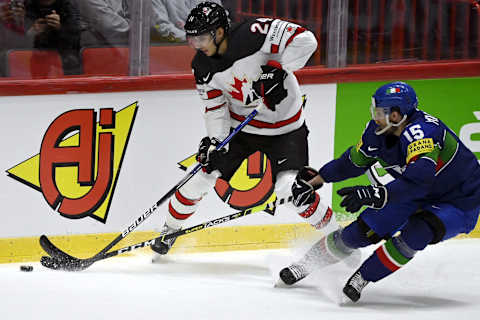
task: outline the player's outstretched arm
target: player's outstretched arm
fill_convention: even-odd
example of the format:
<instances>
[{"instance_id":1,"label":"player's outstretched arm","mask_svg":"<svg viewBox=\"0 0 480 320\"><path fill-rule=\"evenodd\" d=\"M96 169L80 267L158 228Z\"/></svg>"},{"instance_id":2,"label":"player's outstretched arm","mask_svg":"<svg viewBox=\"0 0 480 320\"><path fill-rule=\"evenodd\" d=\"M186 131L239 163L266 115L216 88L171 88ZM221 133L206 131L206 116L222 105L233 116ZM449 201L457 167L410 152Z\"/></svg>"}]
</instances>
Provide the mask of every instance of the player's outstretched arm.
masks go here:
<instances>
[{"instance_id":1,"label":"player's outstretched arm","mask_svg":"<svg viewBox=\"0 0 480 320\"><path fill-rule=\"evenodd\" d=\"M359 176L365 173L371 165L373 165L376 161L376 160L362 156L355 147L350 147L338 158L331 161L326 164L319 170L319 174L325 182L336 182Z\"/></svg>"}]
</instances>

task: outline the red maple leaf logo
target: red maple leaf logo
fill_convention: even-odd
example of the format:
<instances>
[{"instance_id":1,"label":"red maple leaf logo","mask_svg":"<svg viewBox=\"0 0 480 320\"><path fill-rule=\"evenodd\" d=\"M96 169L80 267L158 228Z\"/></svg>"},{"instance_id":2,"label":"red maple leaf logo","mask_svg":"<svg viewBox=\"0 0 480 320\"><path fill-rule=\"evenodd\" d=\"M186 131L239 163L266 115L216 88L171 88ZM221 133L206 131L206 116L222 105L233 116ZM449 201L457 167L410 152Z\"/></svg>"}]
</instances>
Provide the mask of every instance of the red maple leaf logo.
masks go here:
<instances>
[{"instance_id":1,"label":"red maple leaf logo","mask_svg":"<svg viewBox=\"0 0 480 320\"><path fill-rule=\"evenodd\" d=\"M232 97L233 98L238 100L242 102L244 102L244 96L242 90L243 83L247 83L247 81L246 79L242 80L240 80L235 77L234 78L234 83L231 88L235 89L229 92L229 93Z\"/></svg>"}]
</instances>

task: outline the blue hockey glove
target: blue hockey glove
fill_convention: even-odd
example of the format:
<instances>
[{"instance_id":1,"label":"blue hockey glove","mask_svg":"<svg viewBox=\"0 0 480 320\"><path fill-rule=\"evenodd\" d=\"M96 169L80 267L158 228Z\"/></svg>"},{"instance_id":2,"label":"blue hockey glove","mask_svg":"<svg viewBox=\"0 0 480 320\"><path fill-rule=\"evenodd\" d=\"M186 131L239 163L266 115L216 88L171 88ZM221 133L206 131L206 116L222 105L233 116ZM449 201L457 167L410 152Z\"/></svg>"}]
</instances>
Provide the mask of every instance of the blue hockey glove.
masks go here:
<instances>
[{"instance_id":1,"label":"blue hockey glove","mask_svg":"<svg viewBox=\"0 0 480 320\"><path fill-rule=\"evenodd\" d=\"M352 213L357 212L363 206L365 206L376 209L380 209L384 207L387 201L387 189L383 186L354 186L352 187L346 187L341 189L337 191L337 194L343 197L343 199L340 205L341 207L345 207L345 210Z\"/></svg>"},{"instance_id":2,"label":"blue hockey glove","mask_svg":"<svg viewBox=\"0 0 480 320\"><path fill-rule=\"evenodd\" d=\"M284 81L288 74L282 69L280 65L276 66L270 65L261 65L262 72L258 80L257 80L252 83L252 87L257 97L262 98L265 104L270 110L274 111L277 109L274 107L287 97L287 91L284 86Z\"/></svg>"},{"instance_id":3,"label":"blue hockey glove","mask_svg":"<svg viewBox=\"0 0 480 320\"><path fill-rule=\"evenodd\" d=\"M293 204L298 207L308 204L312 204L315 199L315 190L319 189L323 184L314 187L310 184L308 182L316 176L318 175L318 171L310 167L304 166L298 173L295 179L291 188L292 193L293 197Z\"/></svg>"},{"instance_id":4,"label":"blue hockey glove","mask_svg":"<svg viewBox=\"0 0 480 320\"><path fill-rule=\"evenodd\" d=\"M202 170L208 173L210 173L218 168L218 166L221 160L222 155L226 153L227 149L224 147L219 150L216 150L216 146L221 142L215 138L210 139L207 135L207 137L202 138L197 155L197 161L203 166Z\"/></svg>"}]
</instances>

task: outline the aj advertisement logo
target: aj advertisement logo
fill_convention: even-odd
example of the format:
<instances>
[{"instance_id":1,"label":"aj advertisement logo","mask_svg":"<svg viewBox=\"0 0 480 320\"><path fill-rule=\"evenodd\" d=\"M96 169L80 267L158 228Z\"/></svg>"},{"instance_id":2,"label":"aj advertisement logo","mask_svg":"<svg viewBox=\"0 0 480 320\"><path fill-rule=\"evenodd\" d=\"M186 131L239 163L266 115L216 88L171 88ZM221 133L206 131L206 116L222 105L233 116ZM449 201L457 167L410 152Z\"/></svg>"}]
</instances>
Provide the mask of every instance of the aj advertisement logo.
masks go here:
<instances>
[{"instance_id":1,"label":"aj advertisement logo","mask_svg":"<svg viewBox=\"0 0 480 320\"><path fill-rule=\"evenodd\" d=\"M115 111L111 108L101 108L98 112L93 109L78 109L68 111L60 115L50 124L43 137L39 153L7 170L7 175L16 180L42 193L47 203L62 216L71 219L77 219L89 216L105 224L126 149L137 111L137 101L119 111Z\"/></svg>"},{"instance_id":2,"label":"aj advertisement logo","mask_svg":"<svg viewBox=\"0 0 480 320\"><path fill-rule=\"evenodd\" d=\"M216 180L215 190L219 197L233 208L242 210L263 204L266 202L271 202L275 200L274 187L272 180L272 170L270 162L266 155L260 152L256 152L245 159L230 180L226 181L220 178ZM188 167L196 163L196 154L193 155L178 163L182 170L187 170Z\"/></svg>"}]
</instances>

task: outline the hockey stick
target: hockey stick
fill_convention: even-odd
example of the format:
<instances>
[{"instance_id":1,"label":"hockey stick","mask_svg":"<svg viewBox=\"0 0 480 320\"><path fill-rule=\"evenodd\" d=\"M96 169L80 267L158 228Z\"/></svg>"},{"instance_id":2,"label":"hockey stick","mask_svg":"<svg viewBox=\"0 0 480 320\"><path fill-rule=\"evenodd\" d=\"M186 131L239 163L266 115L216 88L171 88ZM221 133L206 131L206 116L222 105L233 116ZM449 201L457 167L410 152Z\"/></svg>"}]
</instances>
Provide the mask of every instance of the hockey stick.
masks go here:
<instances>
[{"instance_id":1,"label":"hockey stick","mask_svg":"<svg viewBox=\"0 0 480 320\"><path fill-rule=\"evenodd\" d=\"M97 258L103 255L135 229L150 216L151 216L160 205L168 199L179 189L189 181L202 167L199 162L191 171L152 206L132 223L108 245L94 256L89 259ZM40 238L40 244L47 254L59 261L66 261L76 259L59 249L43 234ZM216 151L222 148L244 127L258 114L259 110L263 105L262 103L258 108L254 109L244 120L216 147Z\"/></svg>"},{"instance_id":2,"label":"hockey stick","mask_svg":"<svg viewBox=\"0 0 480 320\"><path fill-rule=\"evenodd\" d=\"M287 200L283 199L277 200L273 202L264 204L251 208L211 220L173 233L162 235L156 238L135 244L100 255L96 255L90 258L84 259L76 258L65 253L53 245L47 237L42 236L40 240L43 246L52 246L56 252L56 256L43 256L40 261L43 266L54 270L77 271L83 271L94 263L98 261L116 256L137 249L150 246L158 239L166 240L171 238L175 238L211 227L217 226L223 223L227 222L261 211L266 211L272 214L278 205L280 205L293 200L290 196Z\"/></svg>"}]
</instances>

